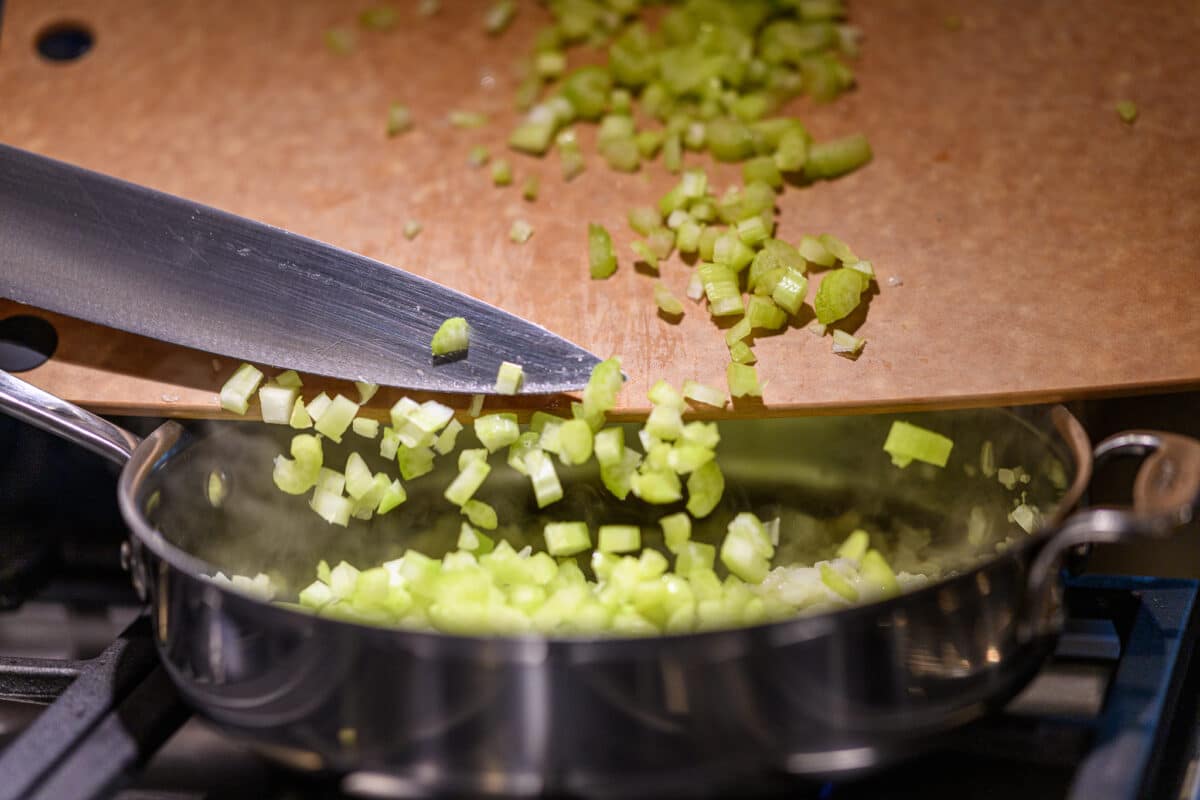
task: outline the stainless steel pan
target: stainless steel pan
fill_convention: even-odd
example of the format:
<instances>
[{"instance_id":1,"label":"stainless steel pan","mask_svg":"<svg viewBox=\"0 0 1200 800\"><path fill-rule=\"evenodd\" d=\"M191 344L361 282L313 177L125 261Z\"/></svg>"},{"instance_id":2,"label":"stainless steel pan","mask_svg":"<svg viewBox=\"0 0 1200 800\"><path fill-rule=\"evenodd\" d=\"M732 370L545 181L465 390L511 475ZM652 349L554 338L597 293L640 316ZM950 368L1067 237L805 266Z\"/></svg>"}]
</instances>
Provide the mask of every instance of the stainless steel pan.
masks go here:
<instances>
[{"instance_id":1,"label":"stainless steel pan","mask_svg":"<svg viewBox=\"0 0 1200 800\"><path fill-rule=\"evenodd\" d=\"M1130 432L1096 447L1097 462L1116 455L1147 456L1136 480L1134 508L1071 510L1091 475L1092 453L1080 425L1061 408L1022 414L986 409L905 416L952 436L956 448L947 469L894 469L880 449L892 416L806 418L725 422L719 456L730 485L712 527L739 509L781 515L783 550L811 515L903 531L929 530L926 559L946 570L938 581L894 599L756 627L647 639L465 637L371 627L315 616L241 595L204 577L220 570L252 574L261 570L294 589L310 581L315 560L347 558L365 566L417 545L433 556L453 542L413 481L408 504L391 515L349 530L328 527L295 498L282 497L270 487L270 462L289 432L251 424L213 425L201 436L169 421L141 442L127 432L0 372L0 408L124 464L117 492L129 529L128 564L134 584L149 606L162 662L193 708L230 733L294 767L341 773L347 790L379 795L576 793L609 796L727 790L766 770L827 776L868 769L919 750L935 738L1003 703L1024 685L1051 650L1059 627L1059 567L1064 553L1082 543L1167 534L1194 514L1200 501L1200 442L1155 432ZM1031 470L1025 498L1048 511L1043 528L1027 536L1007 520L1014 493L971 470L985 439L994 442L997 463ZM560 518L612 519L629 508L608 505L585 471L567 472ZM535 521L524 479L485 485L504 519ZM203 487L212 470L225 471L231 492L220 509L205 501ZM1059 460L1070 487L1054 485L1052 460ZM424 480L433 498L446 481L436 474Z\"/></svg>"}]
</instances>

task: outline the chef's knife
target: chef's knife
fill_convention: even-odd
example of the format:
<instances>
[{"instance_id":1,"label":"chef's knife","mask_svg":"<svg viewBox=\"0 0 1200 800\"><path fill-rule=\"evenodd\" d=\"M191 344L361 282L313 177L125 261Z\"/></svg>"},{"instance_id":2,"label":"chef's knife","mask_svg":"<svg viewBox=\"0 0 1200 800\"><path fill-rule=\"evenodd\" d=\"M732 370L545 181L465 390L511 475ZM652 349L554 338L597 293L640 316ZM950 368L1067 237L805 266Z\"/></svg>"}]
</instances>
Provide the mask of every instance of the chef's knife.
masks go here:
<instances>
[{"instance_id":1,"label":"chef's knife","mask_svg":"<svg viewBox=\"0 0 1200 800\"><path fill-rule=\"evenodd\" d=\"M260 364L399 387L451 393L491 393L502 360L523 366L525 393L551 393L582 388L598 358L541 327L438 284L362 256L270 226L8 146L0 145L0 297L119 329ZM467 356L439 363L431 357L430 340L446 317L465 316L472 330Z\"/></svg>"}]
</instances>

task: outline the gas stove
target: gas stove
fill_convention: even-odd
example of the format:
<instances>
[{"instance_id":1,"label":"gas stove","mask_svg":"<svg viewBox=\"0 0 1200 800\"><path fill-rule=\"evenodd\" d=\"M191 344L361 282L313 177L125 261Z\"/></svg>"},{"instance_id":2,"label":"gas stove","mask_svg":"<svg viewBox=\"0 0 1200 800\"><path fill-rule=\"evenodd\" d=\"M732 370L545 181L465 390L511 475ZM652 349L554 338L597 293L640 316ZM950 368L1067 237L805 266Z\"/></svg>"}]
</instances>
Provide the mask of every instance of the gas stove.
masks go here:
<instances>
[{"instance_id":1,"label":"gas stove","mask_svg":"<svg viewBox=\"0 0 1200 800\"><path fill-rule=\"evenodd\" d=\"M150 627L119 565L118 554L124 531L115 508L111 468L41 434L0 417L0 452L22 456L0 460L0 798L175 800L368 796L378 785L284 770L191 714L178 697L156 657ZM987 798L1130 800L1137 798L1200 798L1200 666L1191 658L1200 618L1200 581L1091 575L1073 578L1065 597L1069 619L1055 655L1028 687L1001 712L956 733L929 754L857 780L819 783L769 774L740 794L824 800Z\"/></svg>"}]
</instances>

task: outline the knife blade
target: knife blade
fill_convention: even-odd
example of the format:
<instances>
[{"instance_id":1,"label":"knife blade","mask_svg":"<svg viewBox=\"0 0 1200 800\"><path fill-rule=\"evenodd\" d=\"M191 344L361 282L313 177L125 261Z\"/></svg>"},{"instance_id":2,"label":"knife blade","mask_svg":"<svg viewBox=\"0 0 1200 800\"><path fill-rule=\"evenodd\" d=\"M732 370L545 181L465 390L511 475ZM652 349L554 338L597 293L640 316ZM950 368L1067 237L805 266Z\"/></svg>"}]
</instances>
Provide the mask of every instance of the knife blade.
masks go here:
<instances>
[{"instance_id":1,"label":"knife blade","mask_svg":"<svg viewBox=\"0 0 1200 800\"><path fill-rule=\"evenodd\" d=\"M394 267L318 241L115 178L0 144L0 297L150 337L251 362L317 374L411 389L453 393L491 393L502 360L523 365L523 393L552 393L581 389L599 358L546 329L456 291ZM465 316L472 329L469 351L460 359L434 362L429 341L445 318Z\"/></svg>"}]
</instances>

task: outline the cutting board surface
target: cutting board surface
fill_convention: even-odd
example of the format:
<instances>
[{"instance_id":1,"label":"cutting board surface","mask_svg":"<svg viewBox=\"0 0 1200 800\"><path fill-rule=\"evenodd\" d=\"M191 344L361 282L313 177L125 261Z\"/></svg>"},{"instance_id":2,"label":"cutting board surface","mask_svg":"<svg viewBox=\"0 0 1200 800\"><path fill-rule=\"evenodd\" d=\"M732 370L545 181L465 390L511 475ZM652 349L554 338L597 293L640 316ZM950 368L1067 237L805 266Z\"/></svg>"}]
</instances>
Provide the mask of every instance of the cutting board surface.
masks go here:
<instances>
[{"instance_id":1,"label":"cutting board surface","mask_svg":"<svg viewBox=\"0 0 1200 800\"><path fill-rule=\"evenodd\" d=\"M1200 385L1200 167L1200 12L1193 2L915 2L851 3L851 21L865 33L856 90L829 106L800 101L789 107L819 140L862 130L875 148L873 164L841 180L788 190L781 196L779 237L833 231L876 266L880 287L858 332L869 342L857 362L832 355L829 342L799 328L755 341L766 398L727 413L782 414L1027 402ZM358 31L355 52L338 57L323 46L324 30L353 22L366 3L199 0L9 0L0 34L0 140L318 238L410 270L540 323L602 356L621 354L630 380L622 399L626 412L644 408L645 389L657 378L724 385L726 344L704 309L691 305L678 325L660 319L651 295L654 279L633 269L625 210L655 201L676 180L656 161L632 176L613 173L584 137L589 169L570 184L560 180L558 160L512 155L516 185L495 189L487 171L467 167L467 150L484 143L497 155L513 122L514 65L548 15L538 4L522 2L516 23L497 40L482 33L483 3L448 0L432 20L417 17L415 1L396 2L402 25L388 33ZM0 317L33 312L55 322L61 342L53 359L22 376L59 395L105 412L217 416L216 391L236 363L0 301ZM61 19L82 22L96 35L94 49L76 62L48 63L33 48L37 33ZM603 222L613 233L622 266L608 282L587 279L586 223ZM414 131L389 140L382 131L389 101L406 102L416 116ZM488 112L493 122L479 131L454 130L444 119L455 107ZM682 298L691 270L673 256L661 278ZM524 246L510 243L506 232L517 217L531 221L536 234ZM1125 97L1136 101L1141 115L1133 126L1120 122L1112 106ZM528 175L542 176L538 202L523 202L518 185ZM695 155L722 189L739 174ZM401 235L410 217L425 225L414 242ZM385 391L374 404L381 411L398 393ZM313 379L307 386L341 388L340 383ZM962 18L959 30L944 24L948 14Z\"/></svg>"}]
</instances>

